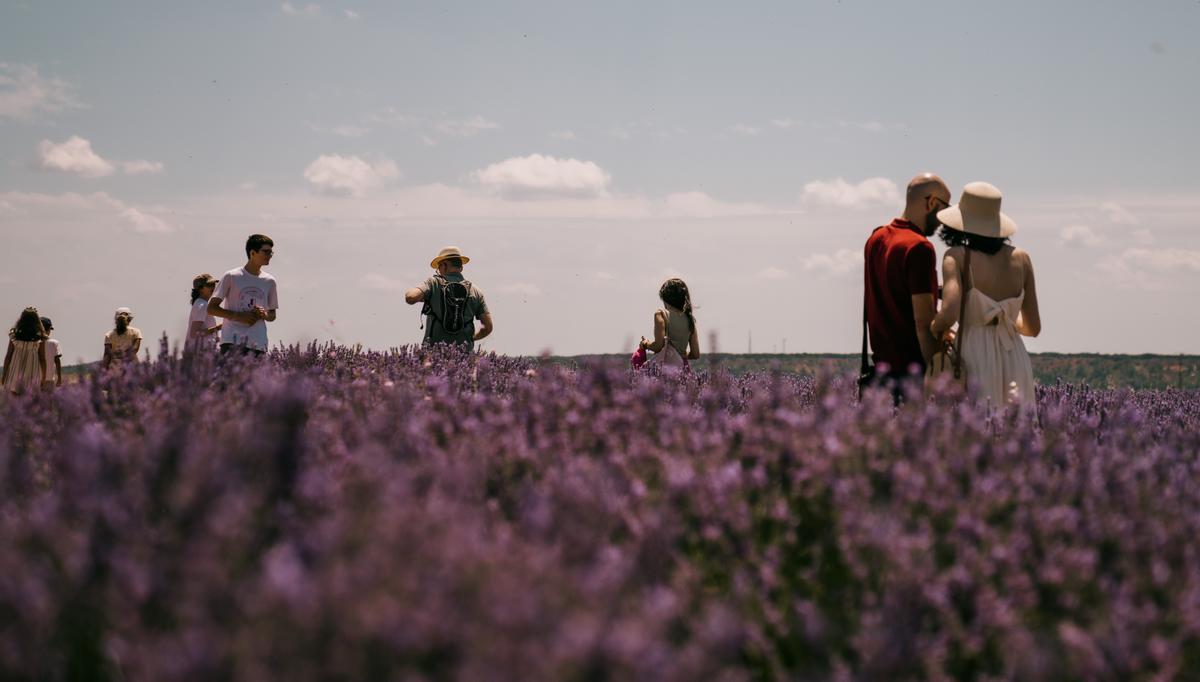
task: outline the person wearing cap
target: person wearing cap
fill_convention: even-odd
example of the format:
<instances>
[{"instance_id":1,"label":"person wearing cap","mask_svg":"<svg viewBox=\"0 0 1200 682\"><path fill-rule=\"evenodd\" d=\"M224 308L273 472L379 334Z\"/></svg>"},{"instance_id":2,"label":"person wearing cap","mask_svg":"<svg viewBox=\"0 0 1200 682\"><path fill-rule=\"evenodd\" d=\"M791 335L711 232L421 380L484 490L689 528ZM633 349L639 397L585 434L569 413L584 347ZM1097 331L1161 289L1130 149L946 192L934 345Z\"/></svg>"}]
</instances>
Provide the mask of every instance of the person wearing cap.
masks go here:
<instances>
[{"instance_id":1,"label":"person wearing cap","mask_svg":"<svg viewBox=\"0 0 1200 682\"><path fill-rule=\"evenodd\" d=\"M114 314L114 328L106 333L104 339L104 354L102 364L105 368L110 367L114 361L136 361L140 348L142 337L140 330L129 325L134 318L131 309L127 307L119 307Z\"/></svg>"},{"instance_id":2,"label":"person wearing cap","mask_svg":"<svg viewBox=\"0 0 1200 682\"><path fill-rule=\"evenodd\" d=\"M1009 404L1033 402L1035 396L1032 365L1021 336L1037 337L1041 328L1033 266L1028 253L1011 245L1010 238L1017 230L1017 224L1001 211L1002 193L994 186L985 182L974 182L965 186L958 204L939 211L937 217L942 225L940 236L949 248L942 261L944 289L943 306L930 326L934 337L945 337L957 322L961 357L967 380L979 393L979 397L997 407Z\"/></svg>"},{"instance_id":3,"label":"person wearing cap","mask_svg":"<svg viewBox=\"0 0 1200 682\"><path fill-rule=\"evenodd\" d=\"M925 173L914 177L908 184L903 215L873 231L864 248L864 367L868 340L876 368L875 381L890 386L897 404L904 398L906 384L920 385L925 368L936 349L936 341L929 328L936 313L937 282L936 251L928 238L938 229L937 212L949 206L951 195L946 183L937 175Z\"/></svg>"},{"instance_id":4,"label":"person wearing cap","mask_svg":"<svg viewBox=\"0 0 1200 682\"><path fill-rule=\"evenodd\" d=\"M208 302L218 282L211 274L203 273L193 278L191 293L191 308L189 316L188 340L189 344L197 344L202 340L210 337L220 331L222 325L217 323L215 317L208 313Z\"/></svg>"},{"instance_id":5,"label":"person wearing cap","mask_svg":"<svg viewBox=\"0 0 1200 682\"><path fill-rule=\"evenodd\" d=\"M441 343L459 343L473 349L474 343L487 337L493 330L493 321L482 290L476 285L466 280L462 274L463 266L471 260L457 247L449 246L442 249L432 261L430 266L437 272L419 285L406 291L405 300L407 304L425 303L421 314L426 315L424 344ZM476 330L474 320L480 321L480 328Z\"/></svg>"},{"instance_id":6,"label":"person wearing cap","mask_svg":"<svg viewBox=\"0 0 1200 682\"><path fill-rule=\"evenodd\" d=\"M273 258L274 242L269 236L254 233L248 237L245 245L246 265L224 273L208 301L207 312L215 317L224 319L220 332L220 349L224 354L234 350L259 356L269 350L267 323L275 321L278 304L277 282L271 274L261 271Z\"/></svg>"},{"instance_id":7,"label":"person wearing cap","mask_svg":"<svg viewBox=\"0 0 1200 682\"><path fill-rule=\"evenodd\" d=\"M59 341L50 337L53 330L53 324L50 318L43 316L40 319L44 330L47 337L45 341L45 356L47 371L47 375L44 382L44 387L49 390L62 386L62 370L61 359L62 355ZM53 366L53 376L50 370Z\"/></svg>"}]
</instances>

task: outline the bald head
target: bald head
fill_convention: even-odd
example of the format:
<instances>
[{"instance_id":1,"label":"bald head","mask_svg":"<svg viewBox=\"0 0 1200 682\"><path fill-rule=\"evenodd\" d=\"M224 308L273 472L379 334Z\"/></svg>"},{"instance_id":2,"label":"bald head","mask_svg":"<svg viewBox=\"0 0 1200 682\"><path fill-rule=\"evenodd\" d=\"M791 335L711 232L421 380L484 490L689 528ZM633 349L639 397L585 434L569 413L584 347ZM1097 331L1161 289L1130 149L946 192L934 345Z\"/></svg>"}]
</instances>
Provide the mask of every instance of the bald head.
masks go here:
<instances>
[{"instance_id":1,"label":"bald head","mask_svg":"<svg viewBox=\"0 0 1200 682\"><path fill-rule=\"evenodd\" d=\"M906 205L911 206L915 203L921 202L930 195L937 196L948 202L950 195L949 189L945 182L937 175L932 173L922 173L913 177L908 184L906 195Z\"/></svg>"},{"instance_id":2,"label":"bald head","mask_svg":"<svg viewBox=\"0 0 1200 682\"><path fill-rule=\"evenodd\" d=\"M917 226L928 236L937 230L939 223L935 214L950 205L951 194L947 185L940 177L932 173L922 173L912 178L907 187L904 217Z\"/></svg>"}]
</instances>

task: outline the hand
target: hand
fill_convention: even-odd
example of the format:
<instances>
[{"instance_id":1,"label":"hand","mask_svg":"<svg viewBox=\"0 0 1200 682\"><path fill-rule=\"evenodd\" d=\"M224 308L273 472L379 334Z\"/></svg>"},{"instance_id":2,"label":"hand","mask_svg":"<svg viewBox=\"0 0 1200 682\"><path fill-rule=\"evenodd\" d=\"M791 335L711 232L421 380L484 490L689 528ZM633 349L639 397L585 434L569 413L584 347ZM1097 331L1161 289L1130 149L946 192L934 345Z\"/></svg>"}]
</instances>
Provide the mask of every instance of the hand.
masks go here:
<instances>
[{"instance_id":1,"label":"hand","mask_svg":"<svg viewBox=\"0 0 1200 682\"><path fill-rule=\"evenodd\" d=\"M646 349L650 345L650 341L646 337L642 336L639 345L639 349Z\"/></svg>"},{"instance_id":2,"label":"hand","mask_svg":"<svg viewBox=\"0 0 1200 682\"><path fill-rule=\"evenodd\" d=\"M252 311L243 311L237 313L236 321L247 326L255 324L260 318Z\"/></svg>"},{"instance_id":3,"label":"hand","mask_svg":"<svg viewBox=\"0 0 1200 682\"><path fill-rule=\"evenodd\" d=\"M255 305L252 310L255 316L259 319L266 319L268 316L268 312L263 306Z\"/></svg>"}]
</instances>

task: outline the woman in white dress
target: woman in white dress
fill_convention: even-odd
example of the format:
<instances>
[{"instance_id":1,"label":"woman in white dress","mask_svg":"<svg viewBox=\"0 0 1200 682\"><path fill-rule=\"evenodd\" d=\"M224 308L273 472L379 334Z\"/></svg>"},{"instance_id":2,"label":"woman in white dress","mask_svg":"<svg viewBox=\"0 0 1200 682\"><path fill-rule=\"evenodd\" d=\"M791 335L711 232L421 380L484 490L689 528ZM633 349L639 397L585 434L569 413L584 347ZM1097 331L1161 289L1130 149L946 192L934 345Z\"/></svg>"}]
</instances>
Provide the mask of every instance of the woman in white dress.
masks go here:
<instances>
[{"instance_id":1,"label":"woman in white dress","mask_svg":"<svg viewBox=\"0 0 1200 682\"><path fill-rule=\"evenodd\" d=\"M653 340L642 337L638 348L656 353L649 362L669 366L688 366L690 360L698 359L700 355L698 332L689 290L685 282L677 278L671 278L664 282L659 291L660 298L665 307L655 312L654 321L654 336Z\"/></svg>"},{"instance_id":2,"label":"woman in white dress","mask_svg":"<svg viewBox=\"0 0 1200 682\"><path fill-rule=\"evenodd\" d=\"M1016 403L1032 403L1035 397L1032 365L1021 336L1037 337L1041 328L1033 268L1029 254L1009 244L1009 238L1018 227L1000 208L1002 195L998 189L988 183L974 182L965 187L958 205L940 211L941 236L949 248L943 260L943 298L941 307L932 324L934 338L943 339L957 322L961 341L960 352L968 383L976 389L980 398L998 407ZM966 293L966 304L959 320L964 289Z\"/></svg>"}]
</instances>

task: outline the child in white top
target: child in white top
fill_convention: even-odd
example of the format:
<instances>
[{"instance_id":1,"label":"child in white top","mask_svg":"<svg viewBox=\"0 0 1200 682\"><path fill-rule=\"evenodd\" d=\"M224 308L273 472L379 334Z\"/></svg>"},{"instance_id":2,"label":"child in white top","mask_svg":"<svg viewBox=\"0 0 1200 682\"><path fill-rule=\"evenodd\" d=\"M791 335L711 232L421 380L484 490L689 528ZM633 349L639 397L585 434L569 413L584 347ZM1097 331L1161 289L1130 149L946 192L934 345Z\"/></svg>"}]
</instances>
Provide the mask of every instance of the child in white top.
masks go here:
<instances>
[{"instance_id":1,"label":"child in white top","mask_svg":"<svg viewBox=\"0 0 1200 682\"><path fill-rule=\"evenodd\" d=\"M207 273L203 273L194 277L191 293L191 308L189 316L189 325L187 337L189 345L197 344L219 332L223 326L217 323L215 317L208 313L208 302L214 291L217 281L213 276Z\"/></svg>"},{"instance_id":2,"label":"child in white top","mask_svg":"<svg viewBox=\"0 0 1200 682\"><path fill-rule=\"evenodd\" d=\"M62 376L61 351L59 341L48 337L45 341L45 353L47 372L44 384L45 388L51 389L62 386ZM53 329L52 320L47 317L40 317L46 335L49 337Z\"/></svg>"}]
</instances>

